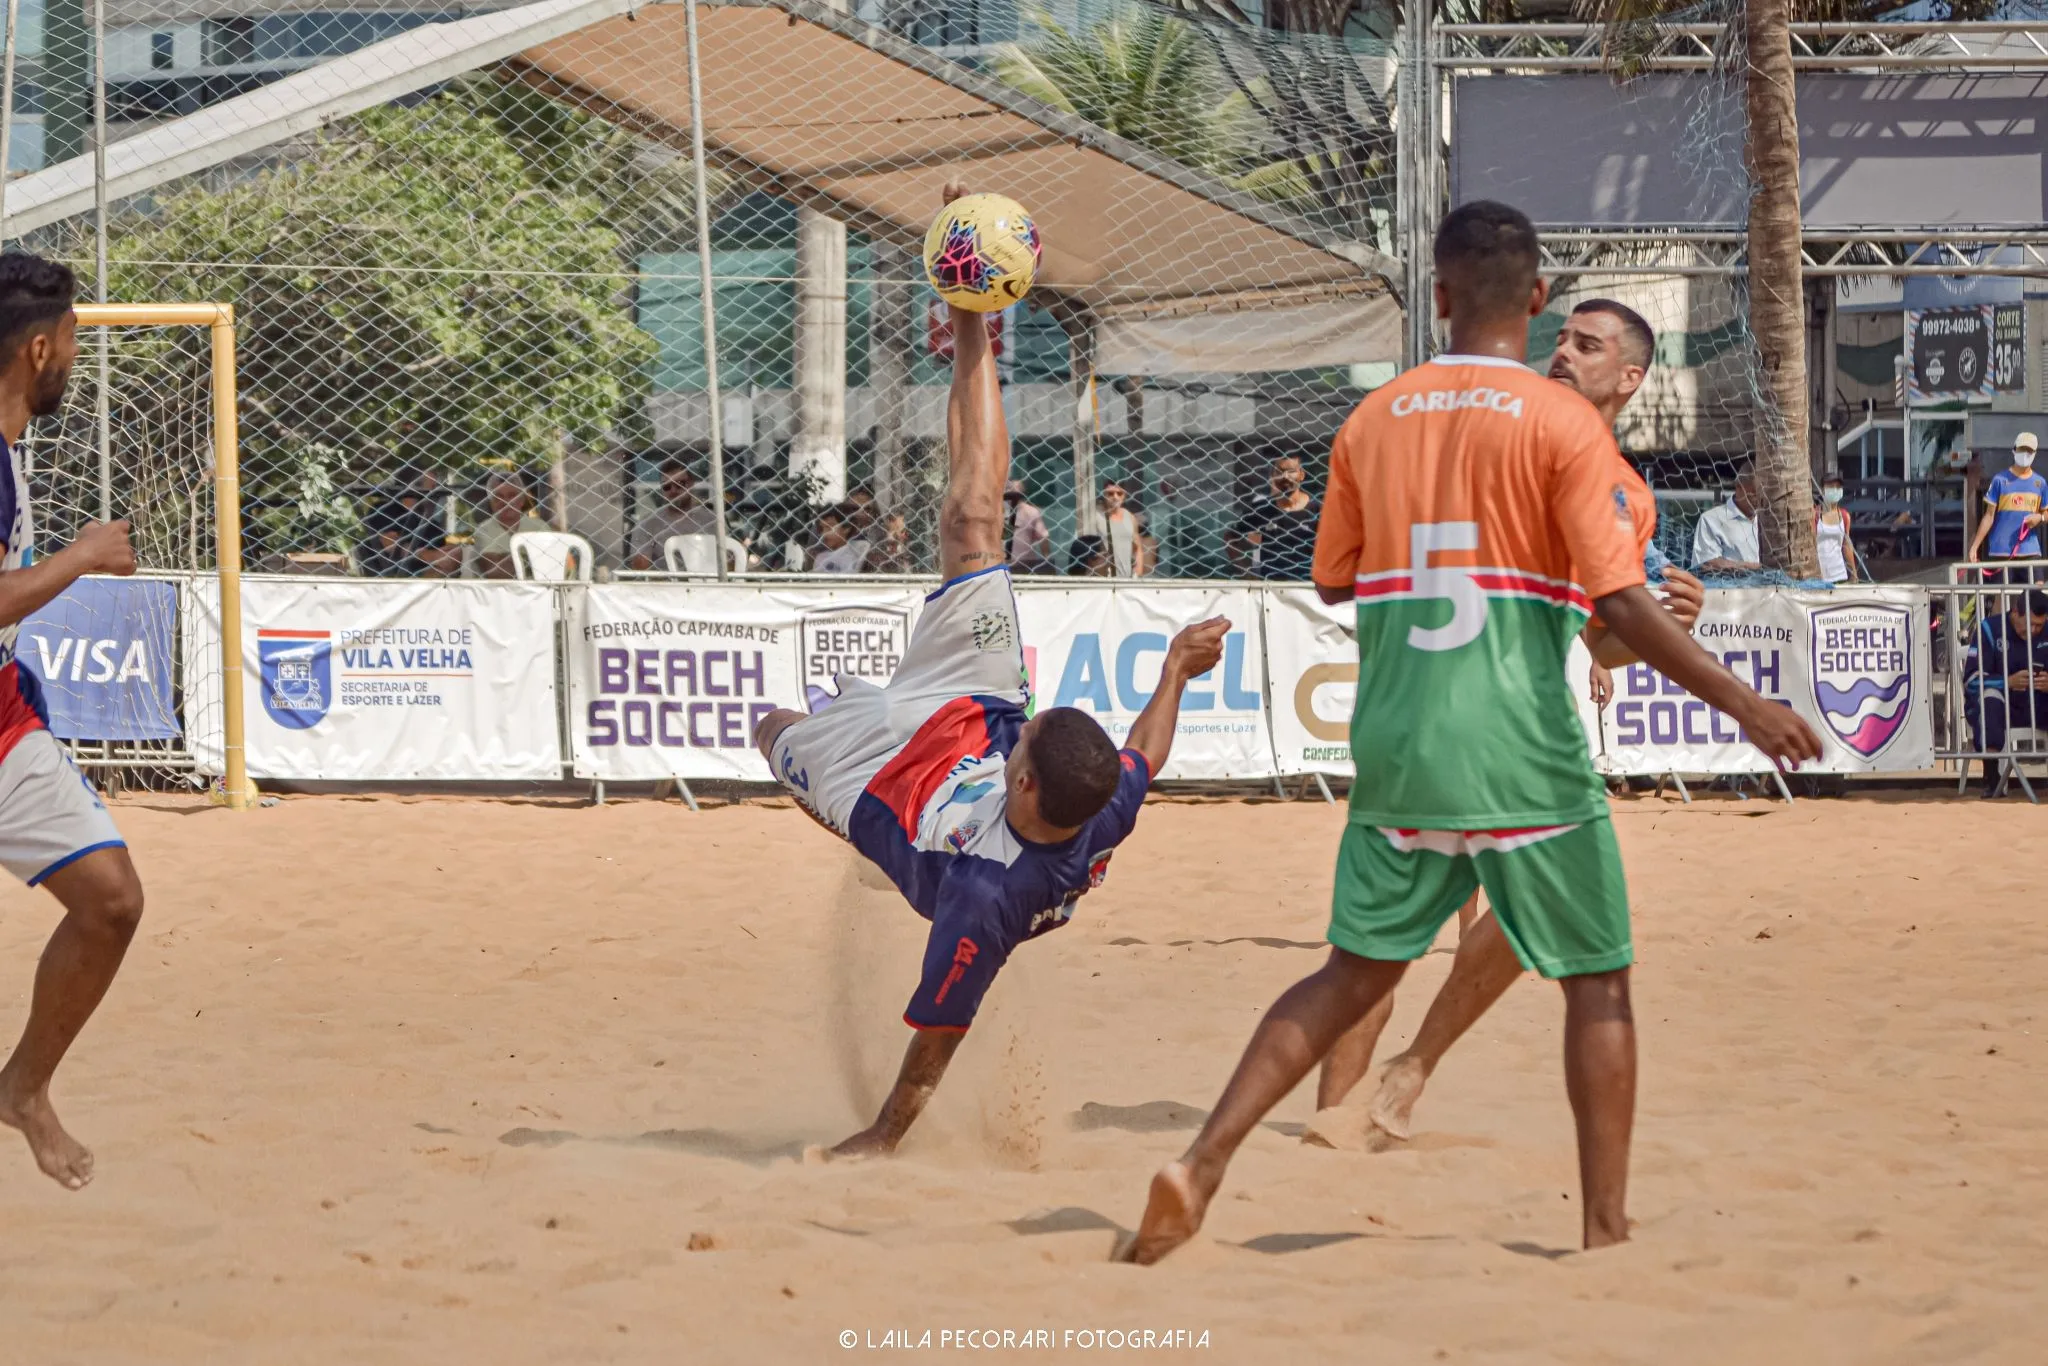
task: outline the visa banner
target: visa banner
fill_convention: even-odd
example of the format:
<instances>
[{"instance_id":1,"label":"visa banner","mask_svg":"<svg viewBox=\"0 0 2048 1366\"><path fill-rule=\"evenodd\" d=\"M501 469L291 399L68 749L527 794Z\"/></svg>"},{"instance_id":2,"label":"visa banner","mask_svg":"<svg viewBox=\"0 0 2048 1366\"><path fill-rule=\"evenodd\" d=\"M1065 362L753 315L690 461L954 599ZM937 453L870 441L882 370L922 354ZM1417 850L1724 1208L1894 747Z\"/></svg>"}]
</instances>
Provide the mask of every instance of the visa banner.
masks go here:
<instances>
[{"instance_id":1,"label":"visa banner","mask_svg":"<svg viewBox=\"0 0 2048 1366\"><path fill-rule=\"evenodd\" d=\"M93 577L78 580L59 597L23 621L16 642L18 663L40 681L53 733L58 739L92 741L166 740L181 734L172 694L173 638L178 619L177 586L168 581Z\"/></svg>"}]
</instances>

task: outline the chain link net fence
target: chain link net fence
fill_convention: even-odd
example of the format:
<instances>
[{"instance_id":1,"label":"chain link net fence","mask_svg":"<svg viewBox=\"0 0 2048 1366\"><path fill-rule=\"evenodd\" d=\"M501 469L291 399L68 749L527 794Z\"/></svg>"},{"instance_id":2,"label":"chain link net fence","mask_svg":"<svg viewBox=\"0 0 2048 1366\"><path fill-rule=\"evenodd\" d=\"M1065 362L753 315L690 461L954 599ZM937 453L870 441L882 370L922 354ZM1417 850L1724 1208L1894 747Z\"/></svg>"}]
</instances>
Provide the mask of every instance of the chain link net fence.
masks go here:
<instances>
[{"instance_id":1,"label":"chain link net fence","mask_svg":"<svg viewBox=\"0 0 2048 1366\"><path fill-rule=\"evenodd\" d=\"M1266 537L1276 461L1299 457L1316 476L1333 432L1364 391L1395 372L1399 312L1383 281L1394 226L1392 13L1336 8L1317 32L1278 32L1228 5L932 3L869 0L853 5L701 8L712 327L707 338L681 7L588 8L590 24L455 75L423 71L417 88L113 201L106 219L106 298L229 301L238 311L245 559L253 571L512 575L511 535L546 530L582 536L601 575L688 566L674 538L713 534L718 483L731 567L742 572L929 572L941 479L949 340L915 247L948 179L1013 196L1037 213L1049 247L1040 290L999 319L1027 568L1201 577L1305 574L1305 537ZM102 507L134 517L146 567L212 568L211 520L203 511L204 339L143 332L111 338L108 439L97 431L97 358L88 337L67 415L36 430L44 539L56 543ZM287 88L338 53L460 15L428 6L354 15L188 10L107 10L108 136L117 143L169 118ZM92 9L45 0L23 6L9 159L19 173L91 151ZM98 296L94 215L5 229L11 243L67 260ZM412 35L355 54L396 74ZM708 355L715 348L722 410L711 414Z\"/></svg>"}]
</instances>

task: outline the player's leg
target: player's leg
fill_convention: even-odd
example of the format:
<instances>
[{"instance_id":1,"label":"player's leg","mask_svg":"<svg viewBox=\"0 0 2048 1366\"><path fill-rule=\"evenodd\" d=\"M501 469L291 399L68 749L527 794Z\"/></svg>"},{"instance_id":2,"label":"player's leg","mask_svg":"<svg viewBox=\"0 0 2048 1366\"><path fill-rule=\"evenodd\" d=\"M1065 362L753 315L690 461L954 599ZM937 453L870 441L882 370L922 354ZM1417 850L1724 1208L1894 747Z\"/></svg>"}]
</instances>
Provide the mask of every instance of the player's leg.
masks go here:
<instances>
[{"instance_id":1,"label":"player's leg","mask_svg":"<svg viewBox=\"0 0 2048 1366\"><path fill-rule=\"evenodd\" d=\"M1626 1197L1636 1085L1636 1044L1627 969L1566 977L1562 984L1566 1001L1565 1060L1566 1083L1577 1131L1582 1192L1583 1244L1588 1250L1628 1240Z\"/></svg>"},{"instance_id":2,"label":"player's leg","mask_svg":"<svg viewBox=\"0 0 2048 1366\"><path fill-rule=\"evenodd\" d=\"M1602 819L1532 838L1526 836L1476 858L1496 918L1520 959L1562 984L1566 1001L1565 1074L1577 1130L1581 1175L1584 1246L1594 1248L1627 1239L1626 1187L1635 1093L1635 1035L1626 974L1633 957L1624 875L1611 821Z\"/></svg>"},{"instance_id":3,"label":"player's leg","mask_svg":"<svg viewBox=\"0 0 2048 1366\"><path fill-rule=\"evenodd\" d=\"M1339 1039L1395 988L1408 962L1426 953L1437 932L1476 885L1472 863L1463 856L1413 844L1397 849L1385 831L1349 823L1341 839L1329 939L1333 950L1322 968L1284 993L1262 1020L1215 1109L1186 1153L1155 1176L1139 1231L1122 1255L1141 1264L1152 1263L1194 1235L1237 1147L1269 1110L1287 1095ZM1425 831L1421 843L1456 848L1458 836Z\"/></svg>"},{"instance_id":4,"label":"player's leg","mask_svg":"<svg viewBox=\"0 0 2048 1366\"><path fill-rule=\"evenodd\" d=\"M948 479L939 522L941 575L946 582L1006 563L1003 492L1009 476L1010 446L998 379L996 360L989 340L986 315L950 309L950 329L953 345L953 372L947 407ZM965 192L955 184L945 190L948 203Z\"/></svg>"},{"instance_id":5,"label":"player's leg","mask_svg":"<svg viewBox=\"0 0 2048 1366\"><path fill-rule=\"evenodd\" d=\"M1390 1017L1393 1001L1391 994L1353 1028L1344 1035L1325 1057L1319 1077L1317 1109L1327 1109L1340 1105L1369 1071L1377 1043ZM1456 911L1460 933L1459 954L1462 960L1474 924L1480 920L1477 890ZM1406 1137L1406 1132L1389 1131L1399 1137Z\"/></svg>"},{"instance_id":6,"label":"player's leg","mask_svg":"<svg viewBox=\"0 0 2048 1366\"><path fill-rule=\"evenodd\" d=\"M65 915L48 942L38 964L28 1019L16 1048L0 1072L0 1121L23 1132L42 1171L68 1188L80 1189L92 1179L93 1155L64 1130L50 1102L49 1087L54 1071L104 996L122 962L143 910L143 889L125 847L96 850L48 877L45 883L65 908Z\"/></svg>"},{"instance_id":7,"label":"player's leg","mask_svg":"<svg viewBox=\"0 0 2048 1366\"><path fill-rule=\"evenodd\" d=\"M774 766L774 743L790 725L805 718L807 713L786 708L777 708L761 719L755 731L754 740L757 750Z\"/></svg>"},{"instance_id":8,"label":"player's leg","mask_svg":"<svg viewBox=\"0 0 2048 1366\"><path fill-rule=\"evenodd\" d=\"M1409 1137L1413 1105L1449 1049L1526 971L1494 915L1481 916L1461 939L1450 973L1431 1002L1415 1038L1407 1049L1389 1060L1381 1072L1367 1115L1375 1127L1396 1138Z\"/></svg>"},{"instance_id":9,"label":"player's leg","mask_svg":"<svg viewBox=\"0 0 2048 1366\"><path fill-rule=\"evenodd\" d=\"M102 999L122 961L143 910L143 893L138 875L103 804L46 730L25 735L0 762L0 863L32 885L46 885L66 911L47 944L36 971L29 1013L19 1043L0 1070L0 1121L23 1132L42 1171L72 1190L92 1179L92 1155L65 1132L52 1107L48 1091L54 1071Z\"/></svg>"},{"instance_id":10,"label":"player's leg","mask_svg":"<svg viewBox=\"0 0 2048 1366\"><path fill-rule=\"evenodd\" d=\"M1376 1046L1390 1017L1395 995L1389 991L1357 1024L1343 1034L1324 1057L1318 1080L1317 1110L1324 1110L1340 1105L1369 1069Z\"/></svg>"},{"instance_id":11,"label":"player's leg","mask_svg":"<svg viewBox=\"0 0 2048 1366\"><path fill-rule=\"evenodd\" d=\"M1154 1176L1140 1228L1124 1255L1140 1264L1151 1264L1194 1235L1236 1149L1259 1121L1305 1077L1341 1035L1394 989L1407 962L1365 959L1333 947L1324 968L1285 991L1263 1018L1208 1121L1186 1153Z\"/></svg>"}]
</instances>

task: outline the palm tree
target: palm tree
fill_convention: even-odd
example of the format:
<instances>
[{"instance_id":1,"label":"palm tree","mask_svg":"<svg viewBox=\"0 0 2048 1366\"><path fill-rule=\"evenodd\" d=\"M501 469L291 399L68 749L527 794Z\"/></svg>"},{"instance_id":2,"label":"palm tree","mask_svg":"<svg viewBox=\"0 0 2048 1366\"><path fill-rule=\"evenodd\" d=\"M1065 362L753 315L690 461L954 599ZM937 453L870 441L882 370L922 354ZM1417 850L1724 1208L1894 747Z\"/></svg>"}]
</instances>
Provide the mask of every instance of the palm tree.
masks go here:
<instances>
[{"instance_id":1,"label":"palm tree","mask_svg":"<svg viewBox=\"0 0 2048 1366\"><path fill-rule=\"evenodd\" d=\"M1045 104L1197 169L1221 174L1244 145L1249 112L1242 97L1229 91L1212 55L1193 26L1156 12L1144 11L1108 18L1076 34L1041 9L1027 12L1038 36L1028 45L1008 44L1001 49L991 69L998 78Z\"/></svg>"},{"instance_id":2,"label":"palm tree","mask_svg":"<svg viewBox=\"0 0 2048 1366\"><path fill-rule=\"evenodd\" d=\"M1869 21L1896 7L1888 0L1737 0L1741 5L1740 42L1722 45L1744 73L1745 163L1751 186L1747 230L1749 323L1764 410L1760 415L1755 468L1766 511L1759 528L1764 563L1802 578L1818 575L1813 535L1813 474L1808 446L1805 296L1801 247L1800 154L1791 30L1793 21ZM1634 55L1647 50L1646 35L1662 17L1700 17L1696 0L1579 0L1583 12L1603 24L1610 65L1626 76ZM1947 0L1945 18L1986 18L1998 0Z\"/></svg>"}]
</instances>

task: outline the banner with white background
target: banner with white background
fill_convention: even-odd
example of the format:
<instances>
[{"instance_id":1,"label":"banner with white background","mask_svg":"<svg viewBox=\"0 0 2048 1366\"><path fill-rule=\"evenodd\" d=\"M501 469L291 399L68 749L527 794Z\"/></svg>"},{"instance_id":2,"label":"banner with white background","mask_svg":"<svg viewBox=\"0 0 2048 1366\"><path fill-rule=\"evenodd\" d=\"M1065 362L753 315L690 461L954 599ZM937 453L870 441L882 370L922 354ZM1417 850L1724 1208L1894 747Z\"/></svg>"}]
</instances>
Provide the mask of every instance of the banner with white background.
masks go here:
<instances>
[{"instance_id":1,"label":"banner with white background","mask_svg":"<svg viewBox=\"0 0 2048 1366\"><path fill-rule=\"evenodd\" d=\"M249 770L257 778L356 780L559 779L564 715L573 774L606 781L716 778L771 781L751 742L758 719L776 707L814 709L843 673L885 685L904 655L924 599L918 587L896 584L834 586L636 582L556 588L539 584L252 577L242 583ZM1325 607L1310 588L1182 585L1086 586L1020 579L1019 612L1035 707L1072 705L1093 713L1120 744L1157 685L1169 641L1184 625L1215 615L1232 619L1222 662L1187 689L1167 779L1222 780L1309 773L1350 775L1349 718L1359 676L1351 606ZM1914 589L1862 588L1821 593L1770 589L1711 591L1696 638L1746 682L1791 705L1817 727L1828 752L1814 772L1915 771L1933 762L1927 595ZM1605 773L1758 773L1768 766L1726 718L1642 665L1614 671L1614 698L1603 711L1587 699L1588 655L1575 641L1565 669L1596 765ZM182 593L183 719L202 772L218 773L222 760L217 581L200 576ZM565 651L566 713L555 683L557 643Z\"/></svg>"},{"instance_id":2,"label":"banner with white background","mask_svg":"<svg viewBox=\"0 0 2048 1366\"><path fill-rule=\"evenodd\" d=\"M1813 726L1823 742L1823 758L1800 771L1822 773L1914 771L1933 765L1930 640L1927 596L1910 588L1859 587L1851 590L1736 589L1709 592L1694 638L1742 680L1767 697L1787 703ZM1614 697L1602 718L1605 751L1599 762L1602 771L1617 774L1693 773L1734 774L1767 772L1771 766L1727 717L1643 664L1614 671Z\"/></svg>"},{"instance_id":3,"label":"banner with white background","mask_svg":"<svg viewBox=\"0 0 2048 1366\"><path fill-rule=\"evenodd\" d=\"M1311 587L1274 587L1262 593L1268 667L1271 677L1271 721L1277 768L1282 775L1317 773L1350 777L1354 771L1350 746L1350 724L1359 678L1354 604L1325 605ZM1565 671L1566 685L1573 690L1591 754L1598 755L1601 743L1600 715L1588 692L1591 655L1576 638L1570 644Z\"/></svg>"},{"instance_id":4,"label":"banner with white background","mask_svg":"<svg viewBox=\"0 0 2048 1366\"><path fill-rule=\"evenodd\" d=\"M1020 580L1019 611L1036 707L1073 706L1091 712L1120 746L1127 743L1130 728L1157 688L1170 639L1183 627L1219 615L1232 621L1218 666L1189 685L1183 697L1172 755L1160 777L1199 780L1272 777L1273 753L1266 721L1263 631L1257 590L1233 587L1040 588Z\"/></svg>"},{"instance_id":5,"label":"banner with white background","mask_svg":"<svg viewBox=\"0 0 2048 1366\"><path fill-rule=\"evenodd\" d=\"M251 577L242 580L245 741L251 777L314 780L554 780L562 776L554 660L554 589L542 584ZM219 668L219 605L218 582L195 583L184 628L188 669L183 710L200 771L218 774L224 762Z\"/></svg>"},{"instance_id":6,"label":"banner with white background","mask_svg":"<svg viewBox=\"0 0 2048 1366\"><path fill-rule=\"evenodd\" d=\"M793 588L641 582L568 589L566 631L570 750L575 776L608 781L641 781L667 778L772 781L770 770L753 746L752 734L760 719L778 707L813 711L842 673L884 686L901 660L923 594L906 587Z\"/></svg>"}]
</instances>

